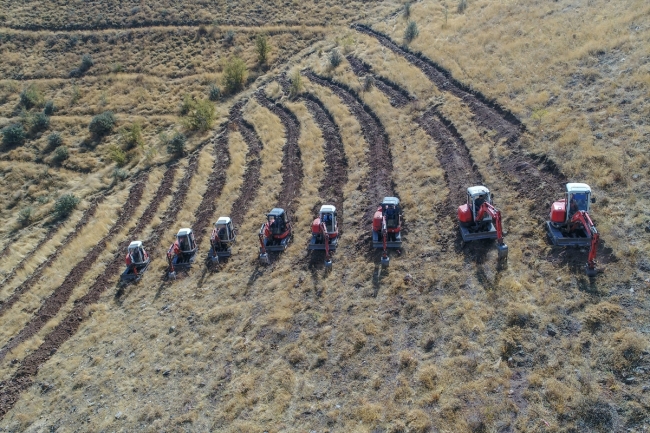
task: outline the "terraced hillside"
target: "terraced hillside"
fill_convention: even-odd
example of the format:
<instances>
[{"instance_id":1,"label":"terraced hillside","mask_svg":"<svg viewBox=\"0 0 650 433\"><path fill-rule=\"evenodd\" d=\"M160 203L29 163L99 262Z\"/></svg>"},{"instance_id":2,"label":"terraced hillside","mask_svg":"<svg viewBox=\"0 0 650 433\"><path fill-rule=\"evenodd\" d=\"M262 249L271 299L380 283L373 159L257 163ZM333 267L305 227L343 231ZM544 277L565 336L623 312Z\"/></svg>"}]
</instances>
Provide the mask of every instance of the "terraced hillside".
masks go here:
<instances>
[{"instance_id":1,"label":"terraced hillside","mask_svg":"<svg viewBox=\"0 0 650 433\"><path fill-rule=\"evenodd\" d=\"M0 431L216 431L513 432L517 431L642 432L650 421L650 352L649 169L650 9L643 1L617 4L596 0L580 5L569 2L496 3L485 0L453 4L424 0L407 4L388 2L305 2L126 5L122 4L5 2L0 18L0 126L24 131L18 138L4 130L0 158L0 214L6 222L0 233ZM586 250L552 247L543 224L566 182L590 183L597 201L591 212L600 233L597 277L585 276ZM504 218L509 261L499 263L494 241L462 242L455 213L473 185L488 185ZM384 196L399 196L404 213L403 250L390 250L390 266L383 268L371 242L371 217ZM272 255L270 266L258 262L258 230L272 207L284 207L293 222L293 240L286 251ZM307 251L312 220L323 203L337 206L340 240L331 272L324 269L322 253ZM192 227L200 251L191 269L168 278L166 252L180 227ZM215 265L206 260L213 222L230 215L239 233L230 258ZM119 284L126 247L135 239L142 240L153 261L138 283ZM65 206L65 193L79 200Z\"/></svg>"}]
</instances>

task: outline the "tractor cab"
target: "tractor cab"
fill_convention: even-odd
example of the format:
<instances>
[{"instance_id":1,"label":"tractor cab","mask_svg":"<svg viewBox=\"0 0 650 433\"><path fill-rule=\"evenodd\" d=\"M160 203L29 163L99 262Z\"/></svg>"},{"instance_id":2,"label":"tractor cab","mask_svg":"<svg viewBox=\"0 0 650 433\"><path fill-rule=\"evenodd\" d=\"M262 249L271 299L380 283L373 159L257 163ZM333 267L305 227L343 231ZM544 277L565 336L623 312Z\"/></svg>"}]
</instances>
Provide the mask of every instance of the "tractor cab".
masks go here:
<instances>
[{"instance_id":1,"label":"tractor cab","mask_svg":"<svg viewBox=\"0 0 650 433\"><path fill-rule=\"evenodd\" d=\"M331 205L322 205L319 214L319 218L320 222L324 223L326 227L328 235L337 231L337 221L336 223L337 214L335 206Z\"/></svg>"},{"instance_id":2,"label":"tractor cab","mask_svg":"<svg viewBox=\"0 0 650 433\"><path fill-rule=\"evenodd\" d=\"M179 230L176 237L179 249L180 249L181 253L190 253L194 252L197 248L194 236L192 229L188 228L183 228Z\"/></svg>"},{"instance_id":3,"label":"tractor cab","mask_svg":"<svg viewBox=\"0 0 650 433\"><path fill-rule=\"evenodd\" d=\"M472 216L472 220L475 221L479 211L484 202L492 204L492 200L490 192L488 188L484 186L475 186L467 188L467 205L469 209L471 209ZM490 215L486 213L483 219L487 220L491 219Z\"/></svg>"},{"instance_id":4,"label":"tractor cab","mask_svg":"<svg viewBox=\"0 0 650 433\"><path fill-rule=\"evenodd\" d=\"M215 230L216 234L221 242L228 242L234 240L235 236L235 230L232 221L229 217L220 217L215 224Z\"/></svg>"},{"instance_id":5,"label":"tractor cab","mask_svg":"<svg viewBox=\"0 0 650 433\"><path fill-rule=\"evenodd\" d=\"M401 223L400 219L401 215L401 210L399 204L399 199L395 197L385 197L381 203L382 213L386 218L386 227L389 229L394 229L400 227Z\"/></svg>"},{"instance_id":6,"label":"tractor cab","mask_svg":"<svg viewBox=\"0 0 650 433\"><path fill-rule=\"evenodd\" d=\"M267 215L267 220L272 237L273 236L279 236L283 234L287 231L288 218L286 213L284 209L278 208L274 208Z\"/></svg>"},{"instance_id":7,"label":"tractor cab","mask_svg":"<svg viewBox=\"0 0 650 433\"><path fill-rule=\"evenodd\" d=\"M128 247L128 254L133 264L138 265L146 262L148 258L148 255L144 249L142 241L132 241Z\"/></svg>"},{"instance_id":8,"label":"tractor cab","mask_svg":"<svg viewBox=\"0 0 650 433\"><path fill-rule=\"evenodd\" d=\"M556 224L567 224L576 212L580 211L589 212L591 203L595 203L595 199L591 197L591 189L588 184L580 183L567 183L566 188L565 197L553 203L551 210L550 219L551 223Z\"/></svg>"}]
</instances>

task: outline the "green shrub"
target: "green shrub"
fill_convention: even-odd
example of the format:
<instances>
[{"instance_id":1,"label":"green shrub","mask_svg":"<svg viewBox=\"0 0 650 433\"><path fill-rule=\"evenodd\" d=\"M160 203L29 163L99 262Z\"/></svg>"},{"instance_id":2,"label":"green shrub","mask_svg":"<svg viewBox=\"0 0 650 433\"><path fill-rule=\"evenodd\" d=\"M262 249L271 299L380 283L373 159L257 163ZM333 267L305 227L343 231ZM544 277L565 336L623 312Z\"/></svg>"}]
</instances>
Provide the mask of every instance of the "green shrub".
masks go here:
<instances>
[{"instance_id":1,"label":"green shrub","mask_svg":"<svg viewBox=\"0 0 650 433\"><path fill-rule=\"evenodd\" d=\"M458 5L457 12L460 13L464 13L467 8L467 0L460 0Z\"/></svg>"},{"instance_id":2,"label":"green shrub","mask_svg":"<svg viewBox=\"0 0 650 433\"><path fill-rule=\"evenodd\" d=\"M221 94L221 90L220 89L217 85L213 83L212 85L211 83L208 89L208 97L210 101L216 101L220 98Z\"/></svg>"},{"instance_id":3,"label":"green shrub","mask_svg":"<svg viewBox=\"0 0 650 433\"><path fill-rule=\"evenodd\" d=\"M13 147L23 145L25 141L26 137L25 130L21 124L17 123L4 127L1 132L3 136L2 142L4 146Z\"/></svg>"},{"instance_id":4,"label":"green shrub","mask_svg":"<svg viewBox=\"0 0 650 433\"><path fill-rule=\"evenodd\" d=\"M26 207L21 210L18 214L17 220L22 225L20 226L26 227L31 221L33 210L31 207Z\"/></svg>"},{"instance_id":5,"label":"green shrub","mask_svg":"<svg viewBox=\"0 0 650 433\"><path fill-rule=\"evenodd\" d=\"M177 132L172 138L172 139L167 142L167 152L173 155L180 156L184 154L186 141L187 139L185 135L179 132Z\"/></svg>"},{"instance_id":6,"label":"green shrub","mask_svg":"<svg viewBox=\"0 0 650 433\"><path fill-rule=\"evenodd\" d=\"M20 94L20 103L25 109L29 109L33 107L39 107L43 104L44 100L43 96L39 89L35 85L31 84L23 90Z\"/></svg>"},{"instance_id":7,"label":"green shrub","mask_svg":"<svg viewBox=\"0 0 650 433\"><path fill-rule=\"evenodd\" d=\"M50 100L45 103L45 104L43 113L48 116L51 116L56 110L56 108L52 100Z\"/></svg>"},{"instance_id":8,"label":"green shrub","mask_svg":"<svg viewBox=\"0 0 650 433\"><path fill-rule=\"evenodd\" d=\"M296 97L302 92L303 88L302 78L300 72L299 70L295 71L291 78L290 91L290 98L294 98Z\"/></svg>"},{"instance_id":9,"label":"green shrub","mask_svg":"<svg viewBox=\"0 0 650 433\"><path fill-rule=\"evenodd\" d=\"M57 200L54 206L54 212L57 218L64 218L68 216L76 207L81 200L72 194L64 194Z\"/></svg>"},{"instance_id":10,"label":"green shrub","mask_svg":"<svg viewBox=\"0 0 650 433\"><path fill-rule=\"evenodd\" d=\"M233 45L235 38L235 33L233 30L229 30L225 33L224 38L224 43L227 45Z\"/></svg>"},{"instance_id":11,"label":"green shrub","mask_svg":"<svg viewBox=\"0 0 650 433\"><path fill-rule=\"evenodd\" d=\"M270 47L267 36L263 34L257 36L255 44L258 62L261 65L265 65L268 60L268 55L270 52Z\"/></svg>"},{"instance_id":12,"label":"green shrub","mask_svg":"<svg viewBox=\"0 0 650 433\"><path fill-rule=\"evenodd\" d=\"M126 152L119 147L115 145L111 145L108 150L108 156L119 168L127 163L128 159Z\"/></svg>"},{"instance_id":13,"label":"green shrub","mask_svg":"<svg viewBox=\"0 0 650 433\"><path fill-rule=\"evenodd\" d=\"M48 128L50 123L49 116L43 113L37 113L33 118L31 124L31 128L32 132L39 132L44 130Z\"/></svg>"},{"instance_id":14,"label":"green shrub","mask_svg":"<svg viewBox=\"0 0 650 433\"><path fill-rule=\"evenodd\" d=\"M183 100L180 110L180 114L184 116L188 114L193 108L195 104L194 100L190 94L185 94Z\"/></svg>"},{"instance_id":15,"label":"green shrub","mask_svg":"<svg viewBox=\"0 0 650 433\"><path fill-rule=\"evenodd\" d=\"M116 119L114 115L111 111L107 111L98 115L94 116L89 125L89 129L92 135L97 138L101 138L111 133L114 127Z\"/></svg>"},{"instance_id":16,"label":"green shrub","mask_svg":"<svg viewBox=\"0 0 650 433\"><path fill-rule=\"evenodd\" d=\"M62 145L63 141L61 136L59 132L54 132L48 135L48 147L53 148L55 148Z\"/></svg>"},{"instance_id":17,"label":"green shrub","mask_svg":"<svg viewBox=\"0 0 650 433\"><path fill-rule=\"evenodd\" d=\"M365 92L366 91L370 91L373 86L374 86L375 82L375 80L373 76L371 75L366 75L363 86Z\"/></svg>"},{"instance_id":18,"label":"green shrub","mask_svg":"<svg viewBox=\"0 0 650 433\"><path fill-rule=\"evenodd\" d=\"M63 145L62 145L60 146L59 146L54 150L53 161L57 163L61 163L65 160L69 158L69 150L67 146Z\"/></svg>"},{"instance_id":19,"label":"green shrub","mask_svg":"<svg viewBox=\"0 0 650 433\"><path fill-rule=\"evenodd\" d=\"M81 65L70 72L70 77L79 77L86 73L94 64L92 57L88 54L84 54L81 61Z\"/></svg>"},{"instance_id":20,"label":"green shrub","mask_svg":"<svg viewBox=\"0 0 650 433\"><path fill-rule=\"evenodd\" d=\"M408 22L405 32L404 36L404 40L408 43L409 43L419 35L419 31L417 25L414 21L413 22L412 20Z\"/></svg>"},{"instance_id":21,"label":"green shrub","mask_svg":"<svg viewBox=\"0 0 650 433\"><path fill-rule=\"evenodd\" d=\"M342 61L342 57L338 50L334 49L330 54L329 60L331 68L334 69L340 65Z\"/></svg>"},{"instance_id":22,"label":"green shrub","mask_svg":"<svg viewBox=\"0 0 650 433\"><path fill-rule=\"evenodd\" d=\"M408 2L404 4L403 15L404 17L408 19L410 17L411 13L411 4L412 3Z\"/></svg>"},{"instance_id":23,"label":"green shrub","mask_svg":"<svg viewBox=\"0 0 650 433\"><path fill-rule=\"evenodd\" d=\"M137 146L144 146L144 141L142 135L142 127L139 122L135 122L129 127L122 129L121 134L121 138L125 145L127 149Z\"/></svg>"},{"instance_id":24,"label":"green shrub","mask_svg":"<svg viewBox=\"0 0 650 433\"><path fill-rule=\"evenodd\" d=\"M113 177L116 181L120 181L125 180L128 176L128 172L125 170L120 168L116 168L113 172Z\"/></svg>"},{"instance_id":25,"label":"green shrub","mask_svg":"<svg viewBox=\"0 0 650 433\"><path fill-rule=\"evenodd\" d=\"M184 122L187 128L191 130L196 130L205 131L211 128L215 119L215 106L210 100L200 100L195 103L193 108L188 115Z\"/></svg>"},{"instance_id":26,"label":"green shrub","mask_svg":"<svg viewBox=\"0 0 650 433\"><path fill-rule=\"evenodd\" d=\"M243 89L247 74L247 70L245 62L236 56L228 61L224 69L223 78L223 85L227 93L232 94L236 93Z\"/></svg>"}]
</instances>

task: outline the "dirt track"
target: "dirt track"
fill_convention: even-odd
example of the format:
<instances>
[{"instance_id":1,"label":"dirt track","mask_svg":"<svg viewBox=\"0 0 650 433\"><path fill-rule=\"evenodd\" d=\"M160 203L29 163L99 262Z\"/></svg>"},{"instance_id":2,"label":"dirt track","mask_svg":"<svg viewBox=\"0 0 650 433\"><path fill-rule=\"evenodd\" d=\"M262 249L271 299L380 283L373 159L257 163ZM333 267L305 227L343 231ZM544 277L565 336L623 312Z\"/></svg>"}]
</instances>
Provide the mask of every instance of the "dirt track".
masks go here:
<instances>
[{"instance_id":1,"label":"dirt track","mask_svg":"<svg viewBox=\"0 0 650 433\"><path fill-rule=\"evenodd\" d=\"M245 121L242 116L242 110L246 101L242 101L234 106L231 112L231 125L237 128L242 136L248 148L246 159L246 169L243 178L243 182L237 198L231 207L230 216L235 226L241 226L251 204L257 195L258 191L261 186L260 177L261 162L260 155L263 145L252 125Z\"/></svg>"},{"instance_id":2,"label":"dirt track","mask_svg":"<svg viewBox=\"0 0 650 433\"><path fill-rule=\"evenodd\" d=\"M496 131L497 139L505 138L510 141L515 140L519 135L523 127L520 121L511 113L505 110L479 93L471 90L451 77L448 71L424 56L418 56L402 48L386 36L367 27L359 24L353 24L352 28L375 38L382 44L420 69L439 89L449 91L467 104L475 115L476 122L487 129Z\"/></svg>"},{"instance_id":3,"label":"dirt track","mask_svg":"<svg viewBox=\"0 0 650 433\"><path fill-rule=\"evenodd\" d=\"M353 72L360 77L371 76L374 80L373 85L379 90L385 94L392 106L397 108L402 107L415 100L415 98L397 84L379 75L373 73L371 66L364 62L360 59L352 55L348 55L346 58L350 64Z\"/></svg>"},{"instance_id":4,"label":"dirt track","mask_svg":"<svg viewBox=\"0 0 650 433\"><path fill-rule=\"evenodd\" d=\"M109 231L69 273L59 287L54 290L51 295L46 298L41 307L27 325L9 342L0 350L0 362L8 352L38 332L51 318L55 317L58 312L67 302L76 286L81 282L87 271L91 269L98 258L105 249L107 244L122 228L132 217L141 199L148 177L148 171L132 186L127 200L121 209L118 218Z\"/></svg>"},{"instance_id":5,"label":"dirt track","mask_svg":"<svg viewBox=\"0 0 650 433\"><path fill-rule=\"evenodd\" d=\"M371 222L372 216L377 206L385 196L395 196L392 176L393 167L387 134L379 119L369 107L363 103L355 93L345 85L317 75L310 70L304 73L313 82L330 89L341 99L355 117L361 126L365 138L369 145L368 159L369 175L369 184L367 192L368 202L362 224L365 230L366 224Z\"/></svg>"},{"instance_id":6,"label":"dirt track","mask_svg":"<svg viewBox=\"0 0 650 433\"><path fill-rule=\"evenodd\" d=\"M298 143L300 132L300 125L298 120L293 113L284 107L275 103L266 97L262 90L256 93L256 98L258 102L279 117L285 129L286 137L286 143L283 148L282 170L283 180L282 187L278 199L278 207L284 208L289 214L291 218L295 213L298 198L304 174L303 169L300 150Z\"/></svg>"},{"instance_id":7,"label":"dirt track","mask_svg":"<svg viewBox=\"0 0 650 433\"><path fill-rule=\"evenodd\" d=\"M64 240L54 253L49 256L45 261L41 263L27 279L18 287L17 287L12 295L0 304L0 317L16 303L20 296L32 288L35 283L40 280L43 272L46 269L57 259L65 247L80 233L82 228L93 218L99 204L104 200L105 196L101 195L95 200L85 212L83 216L75 226L73 230Z\"/></svg>"}]
</instances>

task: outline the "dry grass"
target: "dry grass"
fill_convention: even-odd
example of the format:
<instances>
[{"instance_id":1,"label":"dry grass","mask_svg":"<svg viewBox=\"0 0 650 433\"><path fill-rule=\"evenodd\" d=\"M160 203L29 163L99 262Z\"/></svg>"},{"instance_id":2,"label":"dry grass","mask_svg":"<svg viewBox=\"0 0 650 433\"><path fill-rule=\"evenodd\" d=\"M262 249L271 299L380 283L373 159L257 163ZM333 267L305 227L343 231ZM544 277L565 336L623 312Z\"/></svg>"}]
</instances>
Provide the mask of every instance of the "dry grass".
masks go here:
<instances>
[{"instance_id":1,"label":"dry grass","mask_svg":"<svg viewBox=\"0 0 650 433\"><path fill-rule=\"evenodd\" d=\"M243 116L253 124L263 143L260 191L241 226L233 257L215 273L208 273L199 261L185 278L162 284L163 251L180 225L191 225L213 162L212 147L205 147L184 208L155 256L153 269L117 303L111 288L87 312L87 320L40 371L34 383L0 423L0 427L16 431L38 431L60 425L79 425L88 430L195 431L548 431L642 431L650 404L643 387L647 381L649 263L646 227L648 202L643 186L647 176L647 79L648 11L645 3L612 4L599 0L576 5L564 1L523 3L477 0L460 15L450 3L446 21L442 3L423 1L410 6L421 33L410 45L451 70L454 77L497 100L520 117L528 129L521 142L525 150L551 156L571 180L588 181L599 196L593 212L603 239L618 258L593 283L558 259L546 243L539 219L497 168L511 151L477 126L465 102L435 88L419 71L370 38L345 29L322 30L327 38L285 64L280 59L271 72L309 67L352 86L379 117L390 138L396 188L404 206L407 229L405 252L380 273L366 243L365 190L368 184L367 147L359 124L336 96L305 78L305 90L318 95L339 125L349 167L344 189L344 232L331 275L310 264L305 248L312 211L324 173L322 135L302 103L283 101L300 119L304 185L299 196L295 241L268 269L257 265L257 230L280 192L284 130L277 116L250 100ZM433 103L455 124L504 215L510 253L507 267L498 270L493 247L478 257L471 248L446 247L443 239L456 237L454 216L440 213L449 194L433 141L414 121ZM376 72L408 89L419 100L396 110L376 88L365 93L346 62L329 72L328 53L333 47L366 60ZM231 164L222 196L217 199L217 214L225 215L237 195L245 169L246 146L238 131L231 131L229 142ZM177 101L196 78L189 76L167 80L143 75L140 82L157 90L133 110L147 122L146 107L163 112L164 98ZM49 195L69 186L85 194L108 181L109 168L86 186L77 174L58 169ZM126 191L108 197L78 247L88 249L101 226L111 220ZM407 21L400 14L373 18L373 26L400 40ZM16 150L2 163L16 186L35 175L39 165L26 161L27 175L8 168L27 151ZM20 307L14 309L1 333L5 341L26 319ZM147 140L154 143L159 130L171 130L177 119L146 125ZM82 102L83 107L65 107L71 117L94 114L93 97ZM89 76L83 92L95 95L110 76ZM33 227L18 248L22 255L43 232ZM52 271L34 295L42 298L59 276ZM43 332L14 351L19 358L37 346ZM134 87L137 77L117 74L112 85ZM125 112L133 95L107 100ZM308 19L319 22L322 13L341 7L331 2ZM73 298L81 295L101 265L76 290ZM5 379L16 369L6 363L0 371ZM217 111L223 120L229 105L218 103ZM2 207L3 214L13 217L18 210ZM280 97L280 89L271 84L269 94ZM22 300L34 309L40 298ZM10 19L37 13L26 9ZM56 237L45 246L43 254L56 245ZM9 58L15 68L27 60ZM30 261L30 267L42 259L41 252ZM124 113L119 124L132 122ZM41 192L35 181L32 194Z\"/></svg>"}]
</instances>

